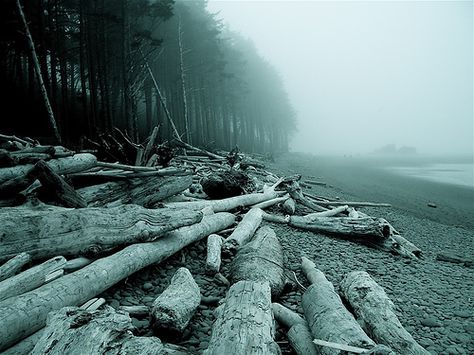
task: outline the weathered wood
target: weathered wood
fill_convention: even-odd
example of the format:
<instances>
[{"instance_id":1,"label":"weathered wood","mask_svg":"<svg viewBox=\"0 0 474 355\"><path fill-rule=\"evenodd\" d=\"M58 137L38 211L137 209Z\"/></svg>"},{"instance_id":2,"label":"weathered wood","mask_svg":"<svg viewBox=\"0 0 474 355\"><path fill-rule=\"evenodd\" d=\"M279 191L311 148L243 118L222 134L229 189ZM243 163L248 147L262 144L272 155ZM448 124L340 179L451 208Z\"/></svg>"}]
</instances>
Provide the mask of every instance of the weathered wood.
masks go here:
<instances>
[{"instance_id":1,"label":"weathered wood","mask_svg":"<svg viewBox=\"0 0 474 355\"><path fill-rule=\"evenodd\" d=\"M289 195L287 193L287 195L269 200L253 205L252 208L259 208L264 209L268 207L270 207L279 203L284 202L289 199Z\"/></svg>"},{"instance_id":2,"label":"weathered wood","mask_svg":"<svg viewBox=\"0 0 474 355\"><path fill-rule=\"evenodd\" d=\"M148 166L147 162L148 162L151 156L150 155L151 153L157 137L158 136L159 128L158 126L155 126L150 136L147 144L143 153L141 160L141 165L143 165Z\"/></svg>"},{"instance_id":3,"label":"weathered wood","mask_svg":"<svg viewBox=\"0 0 474 355\"><path fill-rule=\"evenodd\" d=\"M81 354L85 351L89 354L159 354L164 354L164 346L158 337L137 337L132 334L133 326L130 317L125 313L115 311L110 307L106 307L102 310L90 311L75 307L65 307L49 315L46 328L31 353L33 355L38 354Z\"/></svg>"},{"instance_id":4,"label":"weathered wood","mask_svg":"<svg viewBox=\"0 0 474 355\"><path fill-rule=\"evenodd\" d=\"M151 325L156 334L175 337L182 334L195 312L201 301L200 289L190 272L187 268L181 267L177 271L173 276L170 284L154 301L151 312Z\"/></svg>"},{"instance_id":5,"label":"weathered wood","mask_svg":"<svg viewBox=\"0 0 474 355\"><path fill-rule=\"evenodd\" d=\"M31 257L27 252L22 252L6 262L0 267L0 282L11 277L18 273L23 267L31 261Z\"/></svg>"},{"instance_id":6,"label":"weathered wood","mask_svg":"<svg viewBox=\"0 0 474 355\"><path fill-rule=\"evenodd\" d=\"M104 206L112 202L124 204L131 203L147 207L153 207L156 203L185 190L192 184L192 176L174 177L167 177L154 176L136 179L130 179L126 181L110 182L105 183L82 188L76 191L83 196L88 205L92 207Z\"/></svg>"},{"instance_id":7,"label":"weathered wood","mask_svg":"<svg viewBox=\"0 0 474 355\"><path fill-rule=\"evenodd\" d=\"M206 268L206 272L210 274L215 274L219 272L221 263L221 252L222 242L223 238L219 235L213 234L208 237L207 242L207 247Z\"/></svg>"},{"instance_id":8,"label":"weathered wood","mask_svg":"<svg viewBox=\"0 0 474 355\"><path fill-rule=\"evenodd\" d=\"M395 351L401 354L414 355L424 354L428 355L430 353L419 345L401 324L395 312L395 306L385 292L383 288L372 279L369 274L363 271L355 271L346 275L341 284L341 290L344 298L349 302L361 325L373 339L379 343L389 346Z\"/></svg>"},{"instance_id":9,"label":"weathered wood","mask_svg":"<svg viewBox=\"0 0 474 355\"><path fill-rule=\"evenodd\" d=\"M134 205L124 205L114 208L99 208L71 209L49 206L40 206L36 208L22 207L16 207L0 209L0 233L2 240L0 247L0 260L4 260L17 254L21 251L29 252L34 259L49 257L53 255L81 255L96 254L120 245L151 241L155 240L171 230L198 222L203 217L200 212L195 211L168 209L147 209Z\"/></svg>"},{"instance_id":10,"label":"weathered wood","mask_svg":"<svg viewBox=\"0 0 474 355\"><path fill-rule=\"evenodd\" d=\"M338 206L342 206L346 205L352 207L391 207L391 204L385 203L362 202L347 201L318 201L318 205L319 204L326 207L333 206L333 207Z\"/></svg>"},{"instance_id":11,"label":"weathered wood","mask_svg":"<svg viewBox=\"0 0 474 355\"><path fill-rule=\"evenodd\" d=\"M305 198L297 181L291 181L291 183L288 187L288 192L290 195L294 200L302 205L307 207L317 212L321 212L326 210L326 208L319 205Z\"/></svg>"},{"instance_id":12,"label":"weathered wood","mask_svg":"<svg viewBox=\"0 0 474 355\"><path fill-rule=\"evenodd\" d=\"M348 206L347 205L343 205L343 206L338 207L328 210L320 212L317 212L305 215L305 219L311 220L311 219L319 217L331 217L336 216L348 210Z\"/></svg>"},{"instance_id":13,"label":"weathered wood","mask_svg":"<svg viewBox=\"0 0 474 355\"><path fill-rule=\"evenodd\" d=\"M47 283L53 281L58 278L63 276L64 274L64 269L61 269L51 272L44 277L44 283Z\"/></svg>"},{"instance_id":14,"label":"weathered wood","mask_svg":"<svg viewBox=\"0 0 474 355\"><path fill-rule=\"evenodd\" d=\"M295 212L296 206L295 202L293 198L289 198L283 203L282 208L285 213L289 215L293 215Z\"/></svg>"},{"instance_id":15,"label":"weathered wood","mask_svg":"<svg viewBox=\"0 0 474 355\"><path fill-rule=\"evenodd\" d=\"M138 306L121 306L120 305L119 310L123 311L131 315L131 316L140 318L141 317L147 317L150 313L150 309L148 308L150 307L137 305Z\"/></svg>"},{"instance_id":16,"label":"weathered wood","mask_svg":"<svg viewBox=\"0 0 474 355\"><path fill-rule=\"evenodd\" d=\"M223 246L223 252L230 254L234 254L236 250L248 242L253 236L255 232L259 226L262 220L262 210L258 208L252 208L245 214L242 220L228 238L225 239Z\"/></svg>"},{"instance_id":17,"label":"weathered wood","mask_svg":"<svg viewBox=\"0 0 474 355\"><path fill-rule=\"evenodd\" d=\"M240 248L232 262L230 268L231 281L235 283L242 280L261 282L268 281L271 289L272 297L278 297L281 293L285 284L283 251L279 241L273 229L267 226L259 228L252 240Z\"/></svg>"},{"instance_id":18,"label":"weathered wood","mask_svg":"<svg viewBox=\"0 0 474 355\"><path fill-rule=\"evenodd\" d=\"M461 256L452 253L448 253L444 252L446 253L438 253L436 257L436 260L459 264L463 264L465 266L473 266L474 264L474 259ZM1 276L1 271L0 274Z\"/></svg>"},{"instance_id":19,"label":"weathered wood","mask_svg":"<svg viewBox=\"0 0 474 355\"><path fill-rule=\"evenodd\" d=\"M7 279L0 282L0 302L11 297L19 295L34 289L45 283L45 279L48 274L62 268L66 261L65 257L59 256L51 259L39 265L33 267Z\"/></svg>"},{"instance_id":20,"label":"weathered wood","mask_svg":"<svg viewBox=\"0 0 474 355\"><path fill-rule=\"evenodd\" d=\"M277 354L281 354L280 349L274 339L274 322L271 307L271 300L270 287L267 282L262 283L249 281L240 281L232 286L228 291L223 304L218 307L215 312L216 316L208 348L204 352L205 355L240 354L266 355Z\"/></svg>"},{"instance_id":21,"label":"weathered wood","mask_svg":"<svg viewBox=\"0 0 474 355\"><path fill-rule=\"evenodd\" d=\"M93 260L88 258L82 257L77 257L79 258L72 259L67 261L63 268L65 271L70 273L88 265L93 262Z\"/></svg>"},{"instance_id":22,"label":"weathered wood","mask_svg":"<svg viewBox=\"0 0 474 355\"><path fill-rule=\"evenodd\" d=\"M129 246L110 256L102 258L79 270L17 297L6 300L0 303L0 351L7 348L23 338L33 333L45 325L46 317L49 312L67 306L80 305L99 294L123 279L143 268L152 264L161 262L186 246L216 232L226 228L234 223L235 217L228 213L220 213L210 216L205 216L200 223L172 231L162 238L154 242L136 244Z\"/></svg>"},{"instance_id":23,"label":"weathered wood","mask_svg":"<svg viewBox=\"0 0 474 355\"><path fill-rule=\"evenodd\" d=\"M341 344L370 349L376 344L366 335L352 315L344 306L339 296L335 291L332 283L328 281L322 272L314 267L314 263L309 274L308 272L309 266L312 262L306 258L304 271L310 279L317 282L311 284L303 295L302 304L305 316L312 334L314 338ZM331 348L318 346L317 349L320 354L340 354L339 351Z\"/></svg>"},{"instance_id":24,"label":"weathered wood","mask_svg":"<svg viewBox=\"0 0 474 355\"><path fill-rule=\"evenodd\" d=\"M78 208L86 207L86 203L82 196L77 193L72 186L71 186L60 176L53 171L51 167L42 160L40 160L35 165L33 169L33 173L40 182L42 186L39 191L40 199L45 199L48 201L54 201L65 207Z\"/></svg>"}]
</instances>

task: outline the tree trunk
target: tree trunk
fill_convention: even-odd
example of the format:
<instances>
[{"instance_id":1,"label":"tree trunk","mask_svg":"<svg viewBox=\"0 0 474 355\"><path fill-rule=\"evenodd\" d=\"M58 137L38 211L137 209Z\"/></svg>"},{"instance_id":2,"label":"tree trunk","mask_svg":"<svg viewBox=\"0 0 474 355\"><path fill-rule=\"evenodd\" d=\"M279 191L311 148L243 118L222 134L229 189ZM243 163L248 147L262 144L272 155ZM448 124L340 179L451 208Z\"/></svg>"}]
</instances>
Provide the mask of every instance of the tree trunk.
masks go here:
<instances>
[{"instance_id":1,"label":"tree trunk","mask_svg":"<svg viewBox=\"0 0 474 355\"><path fill-rule=\"evenodd\" d=\"M343 296L351 305L361 325L374 340L382 344L389 346L397 353L411 355L428 354L430 353L421 347L405 329L400 322L395 312L395 307L393 303L382 288L364 271L355 271L346 275L341 285L341 289Z\"/></svg>"},{"instance_id":2,"label":"tree trunk","mask_svg":"<svg viewBox=\"0 0 474 355\"><path fill-rule=\"evenodd\" d=\"M127 247L113 255L97 260L91 264L73 273L67 275L27 293L0 303L0 351L31 334L45 325L47 315L50 311L59 309L65 306L80 305L104 291L126 277L145 267L162 261L188 245L205 237L228 227L234 222L235 218L231 213L219 213L211 216L205 216L200 223L170 232L164 237L155 242L135 244Z\"/></svg>"},{"instance_id":3,"label":"tree trunk","mask_svg":"<svg viewBox=\"0 0 474 355\"><path fill-rule=\"evenodd\" d=\"M207 273L211 274L215 274L219 272L221 263L221 250L223 238L217 234L213 234L208 237L207 242L207 248L206 269Z\"/></svg>"},{"instance_id":4,"label":"tree trunk","mask_svg":"<svg viewBox=\"0 0 474 355\"><path fill-rule=\"evenodd\" d=\"M0 209L0 218L3 222L0 226L0 235L3 235L3 242L0 246L0 260L8 259L22 251L30 253L33 259L50 257L56 255L79 255L96 254L120 245L152 241L162 236L167 232L177 228L195 223L201 220L202 216L201 212L183 210L163 209L152 210L133 205L124 205L114 208L65 209L60 207L44 206L35 209L28 207L16 207Z\"/></svg>"},{"instance_id":5,"label":"tree trunk","mask_svg":"<svg viewBox=\"0 0 474 355\"><path fill-rule=\"evenodd\" d=\"M193 277L187 268L182 267L178 269L172 278L170 284L155 300L152 307L151 316L151 325L156 334L174 337L181 335L184 331L195 312L201 301L200 290Z\"/></svg>"},{"instance_id":6,"label":"tree trunk","mask_svg":"<svg viewBox=\"0 0 474 355\"><path fill-rule=\"evenodd\" d=\"M261 282L268 281L270 286L273 299L277 297L281 294L285 283L284 268L284 259L281 245L272 228L266 226L259 229L252 240L239 249L236 256L232 262L230 269L231 281L235 283L242 280Z\"/></svg>"},{"instance_id":7,"label":"tree trunk","mask_svg":"<svg viewBox=\"0 0 474 355\"><path fill-rule=\"evenodd\" d=\"M157 203L186 189L192 184L192 176L176 177L165 177L153 176L145 178L130 179L126 181L113 182L109 182L79 189L77 191L84 198L88 205L93 207L104 206L115 201L122 204L132 203L146 207L152 207Z\"/></svg>"},{"instance_id":8,"label":"tree trunk","mask_svg":"<svg viewBox=\"0 0 474 355\"><path fill-rule=\"evenodd\" d=\"M208 348L204 352L205 355L238 354L266 355L273 354L281 354L280 349L274 339L274 322L271 307L271 296L269 284L266 282L262 283L249 281L240 281L232 286L229 290L223 304L216 309L216 320L213 326L211 337Z\"/></svg>"},{"instance_id":9,"label":"tree trunk","mask_svg":"<svg viewBox=\"0 0 474 355\"><path fill-rule=\"evenodd\" d=\"M237 226L230 236L224 241L223 248L223 252L230 254L235 254L236 251L250 240L259 226L262 220L262 210L259 208L251 208L245 215L242 220Z\"/></svg>"},{"instance_id":10,"label":"tree trunk","mask_svg":"<svg viewBox=\"0 0 474 355\"><path fill-rule=\"evenodd\" d=\"M312 284L303 294L302 303L305 316L308 322L309 327L314 338L345 345L349 345L368 349L373 347L376 344L366 335L352 315L344 306L339 296L334 290L333 284L329 282L321 271L316 269L313 263L304 257L303 262L303 270ZM317 346L318 352L322 354L344 354L340 351L332 348ZM312 273L307 273L310 268Z\"/></svg>"},{"instance_id":11,"label":"tree trunk","mask_svg":"<svg viewBox=\"0 0 474 355\"><path fill-rule=\"evenodd\" d=\"M0 282L11 277L18 273L23 267L31 261L31 257L28 253L22 252L6 262L0 267Z\"/></svg>"}]
</instances>

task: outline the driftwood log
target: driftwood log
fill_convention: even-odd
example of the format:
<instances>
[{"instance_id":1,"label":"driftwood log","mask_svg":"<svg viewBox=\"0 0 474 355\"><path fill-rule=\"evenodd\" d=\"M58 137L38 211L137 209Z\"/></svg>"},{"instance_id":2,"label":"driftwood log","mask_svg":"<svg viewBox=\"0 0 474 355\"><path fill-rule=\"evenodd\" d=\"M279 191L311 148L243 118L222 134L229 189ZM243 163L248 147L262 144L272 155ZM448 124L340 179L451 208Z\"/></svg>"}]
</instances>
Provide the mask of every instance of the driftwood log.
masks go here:
<instances>
[{"instance_id":1,"label":"driftwood log","mask_svg":"<svg viewBox=\"0 0 474 355\"><path fill-rule=\"evenodd\" d=\"M250 240L261 223L263 214L261 208L251 208L245 215L242 220L228 238L224 242L223 247L223 252L230 254L235 254L236 251Z\"/></svg>"},{"instance_id":2,"label":"driftwood log","mask_svg":"<svg viewBox=\"0 0 474 355\"><path fill-rule=\"evenodd\" d=\"M216 320L213 326L211 337L208 348L204 351L204 355L241 354L266 355L277 354L281 354L280 348L274 340L274 333L275 333L273 316L271 306L271 298L270 287L267 282L262 283L249 281L240 281L232 286L228 291L223 304L216 309Z\"/></svg>"},{"instance_id":3,"label":"driftwood log","mask_svg":"<svg viewBox=\"0 0 474 355\"><path fill-rule=\"evenodd\" d=\"M317 354L315 345L313 343L313 338L308 327L306 320L304 319L296 313L285 307L277 303L272 303L272 308L275 319L281 324L288 328L287 334L290 345L298 355L315 355Z\"/></svg>"},{"instance_id":4,"label":"driftwood log","mask_svg":"<svg viewBox=\"0 0 474 355\"><path fill-rule=\"evenodd\" d=\"M41 337L30 354L34 355L38 354L82 354L86 352L91 355L108 354L157 354L174 353L171 351L166 353L166 346L156 337L137 337L132 334L133 327L130 316L123 312L117 312L110 307L96 311L90 311L75 307L65 307L58 311L51 313L48 318L47 325L43 332Z\"/></svg>"},{"instance_id":5,"label":"driftwood log","mask_svg":"<svg viewBox=\"0 0 474 355\"><path fill-rule=\"evenodd\" d=\"M93 262L93 260L88 258L83 257L79 257L67 261L63 268L65 272L73 272Z\"/></svg>"},{"instance_id":6,"label":"driftwood log","mask_svg":"<svg viewBox=\"0 0 474 355\"><path fill-rule=\"evenodd\" d=\"M168 233L162 238L154 242L136 244L129 246L110 256L102 258L79 270L17 297L6 300L0 303L0 351L7 348L16 342L38 330L45 325L46 317L49 312L67 306L80 305L137 271L152 264L161 262L186 246L205 237L228 227L234 223L235 217L228 213L220 213L204 217L201 222L187 227L183 227Z\"/></svg>"},{"instance_id":7,"label":"driftwood log","mask_svg":"<svg viewBox=\"0 0 474 355\"><path fill-rule=\"evenodd\" d=\"M77 190L80 195L82 195L88 206L104 206L110 203L117 203L121 204L132 203L146 207L153 207L156 203L185 190L192 184L192 176L172 177L167 177L153 176L136 179L131 179L127 181L109 182L82 188Z\"/></svg>"},{"instance_id":8,"label":"driftwood log","mask_svg":"<svg viewBox=\"0 0 474 355\"><path fill-rule=\"evenodd\" d=\"M0 209L0 238L2 243L0 247L0 260L4 260L13 256L22 251L30 253L34 259L61 255L96 254L102 251L121 245L155 240L171 230L200 221L202 214L195 211L168 209L147 209L134 205L124 205L113 208L100 208L70 209L48 206L39 206L38 208L16 207Z\"/></svg>"},{"instance_id":9,"label":"driftwood log","mask_svg":"<svg viewBox=\"0 0 474 355\"><path fill-rule=\"evenodd\" d=\"M49 281L46 279L48 275L62 268L66 263L66 258L59 256L51 259L7 279L0 282L0 302L11 297L19 295L34 289Z\"/></svg>"},{"instance_id":10,"label":"driftwood log","mask_svg":"<svg viewBox=\"0 0 474 355\"><path fill-rule=\"evenodd\" d=\"M366 334L361 328L351 313L344 306L339 296L335 291L332 283L328 281L322 272L315 267L314 263L303 257L302 264L303 271L312 283L305 292L302 299L302 304L305 316L312 334L314 338L336 343L369 349L376 345ZM340 352L332 348L317 346L318 352L322 354L340 354Z\"/></svg>"},{"instance_id":11,"label":"driftwood log","mask_svg":"<svg viewBox=\"0 0 474 355\"><path fill-rule=\"evenodd\" d=\"M357 317L359 322L369 335L377 342L391 347L397 353L410 355L429 354L429 352L419 345L401 324L394 310L395 306L385 292L383 288L372 279L369 274L363 271L355 271L347 274L341 285L341 289L343 296L351 305Z\"/></svg>"},{"instance_id":12,"label":"driftwood log","mask_svg":"<svg viewBox=\"0 0 474 355\"><path fill-rule=\"evenodd\" d=\"M223 238L219 235L213 234L208 237L207 242L207 247L206 268L206 272L210 274L215 274L219 272L221 263L221 252L222 242Z\"/></svg>"},{"instance_id":13,"label":"driftwood log","mask_svg":"<svg viewBox=\"0 0 474 355\"><path fill-rule=\"evenodd\" d=\"M6 262L0 266L0 281L2 281L13 276L19 272L23 267L31 261L31 257L27 252L22 252Z\"/></svg>"},{"instance_id":14,"label":"driftwood log","mask_svg":"<svg viewBox=\"0 0 474 355\"><path fill-rule=\"evenodd\" d=\"M270 285L272 297L278 297L281 293L285 284L283 251L280 243L273 229L267 226L259 228L252 240L239 249L231 264L230 270L231 280L234 283L244 280L260 282L267 281Z\"/></svg>"},{"instance_id":15,"label":"driftwood log","mask_svg":"<svg viewBox=\"0 0 474 355\"><path fill-rule=\"evenodd\" d=\"M173 337L181 335L189 323L201 301L200 289L190 272L187 268L181 267L177 271L173 276L170 284L154 301L151 312L151 325L156 334L160 335L173 336Z\"/></svg>"}]
</instances>

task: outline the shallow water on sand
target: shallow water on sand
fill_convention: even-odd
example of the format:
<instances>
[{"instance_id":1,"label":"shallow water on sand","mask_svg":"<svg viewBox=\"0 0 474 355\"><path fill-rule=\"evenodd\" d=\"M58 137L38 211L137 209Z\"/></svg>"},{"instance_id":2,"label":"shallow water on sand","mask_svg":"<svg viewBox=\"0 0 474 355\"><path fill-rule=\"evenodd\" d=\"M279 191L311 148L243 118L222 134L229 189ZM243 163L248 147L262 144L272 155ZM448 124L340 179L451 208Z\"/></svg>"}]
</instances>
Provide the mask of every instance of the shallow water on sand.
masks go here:
<instances>
[{"instance_id":1,"label":"shallow water on sand","mask_svg":"<svg viewBox=\"0 0 474 355\"><path fill-rule=\"evenodd\" d=\"M436 182L470 187L474 189L474 175L473 171L474 167L472 163L439 163L437 164L432 164L417 166L404 166L388 167L387 169L398 174L432 181Z\"/></svg>"}]
</instances>

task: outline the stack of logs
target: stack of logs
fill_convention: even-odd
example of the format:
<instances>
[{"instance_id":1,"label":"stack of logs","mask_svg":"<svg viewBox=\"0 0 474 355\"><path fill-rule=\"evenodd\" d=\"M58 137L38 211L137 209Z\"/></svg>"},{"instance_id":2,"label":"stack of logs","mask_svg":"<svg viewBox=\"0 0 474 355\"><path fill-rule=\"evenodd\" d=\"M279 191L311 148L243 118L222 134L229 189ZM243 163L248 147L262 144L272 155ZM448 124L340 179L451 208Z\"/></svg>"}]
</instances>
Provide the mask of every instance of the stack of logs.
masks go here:
<instances>
[{"instance_id":1,"label":"stack of logs","mask_svg":"<svg viewBox=\"0 0 474 355\"><path fill-rule=\"evenodd\" d=\"M340 292L351 306L355 315L347 310L332 285L310 260L302 259L302 268L310 284L307 289L294 280L303 292L304 318L276 302L289 279L279 238L271 227L272 223L283 223L295 227L363 243L404 257L417 258L422 251L403 237L384 219L372 217L354 209L360 206L387 206L361 202L342 202L302 193L299 176L279 177L267 171L262 163L234 151L231 157L206 151L180 142L181 155L176 155L167 167L155 165L161 160L152 152L157 130L137 153L136 165L101 162L92 153L76 152L57 146L43 146L32 140L0 135L0 262L5 262L0 267L0 350L8 354L80 353L86 349L89 354L124 353L186 353L185 349L170 342L184 332L202 300L200 290L189 270L180 267L162 294L157 297L151 308L141 307L114 309L97 296L115 284L147 266L159 263L194 242L207 238L207 272L221 277L229 286L226 297L219 302L208 348L204 354L278 354L282 352L274 339L275 319L288 328L288 339L297 354L388 353L419 354L426 353L403 328L393 311L394 306L381 287L364 271L347 274ZM246 176L251 183L238 195L215 200L208 197L205 188L207 179L235 172ZM150 313L150 326L160 338L134 336L130 316L132 312ZM221 275L221 255L230 260L229 275ZM295 215L300 211L310 212L303 215Z\"/></svg>"}]
</instances>

